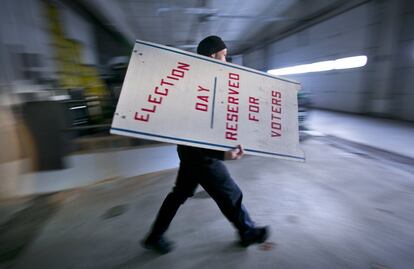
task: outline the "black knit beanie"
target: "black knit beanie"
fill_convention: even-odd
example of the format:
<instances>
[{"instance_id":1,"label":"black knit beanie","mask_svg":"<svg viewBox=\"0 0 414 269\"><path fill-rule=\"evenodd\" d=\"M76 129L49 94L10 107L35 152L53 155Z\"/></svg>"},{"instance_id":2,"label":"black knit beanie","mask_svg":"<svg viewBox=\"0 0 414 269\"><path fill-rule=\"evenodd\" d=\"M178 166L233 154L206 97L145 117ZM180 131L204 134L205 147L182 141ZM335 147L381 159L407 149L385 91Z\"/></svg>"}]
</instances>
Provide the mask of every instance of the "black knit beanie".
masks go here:
<instances>
[{"instance_id":1,"label":"black knit beanie","mask_svg":"<svg viewBox=\"0 0 414 269\"><path fill-rule=\"evenodd\" d=\"M226 48L225 44L221 38L217 36L208 36L200 42L197 48L197 53L201 55L207 56L211 56L211 55L220 51Z\"/></svg>"}]
</instances>

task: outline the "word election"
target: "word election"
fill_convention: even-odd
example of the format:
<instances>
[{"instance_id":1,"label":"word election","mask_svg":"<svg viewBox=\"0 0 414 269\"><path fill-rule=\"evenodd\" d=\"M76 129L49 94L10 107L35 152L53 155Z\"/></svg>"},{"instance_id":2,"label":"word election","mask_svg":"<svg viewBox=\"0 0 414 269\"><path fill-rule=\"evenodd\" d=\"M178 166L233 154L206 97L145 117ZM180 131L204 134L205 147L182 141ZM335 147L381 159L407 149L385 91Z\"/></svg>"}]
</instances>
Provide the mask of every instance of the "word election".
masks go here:
<instances>
[{"instance_id":1,"label":"word election","mask_svg":"<svg viewBox=\"0 0 414 269\"><path fill-rule=\"evenodd\" d=\"M167 98L168 94L169 94L170 90L173 90L176 82L185 77L186 72L190 70L190 65L182 62L178 62L176 67L171 70L169 75L161 79L159 85L155 86L152 94L149 94L147 100L149 106L141 108L139 111L135 111L134 119L138 121L148 122L150 119L150 115L155 113L158 106L162 105L164 98Z\"/></svg>"}]
</instances>

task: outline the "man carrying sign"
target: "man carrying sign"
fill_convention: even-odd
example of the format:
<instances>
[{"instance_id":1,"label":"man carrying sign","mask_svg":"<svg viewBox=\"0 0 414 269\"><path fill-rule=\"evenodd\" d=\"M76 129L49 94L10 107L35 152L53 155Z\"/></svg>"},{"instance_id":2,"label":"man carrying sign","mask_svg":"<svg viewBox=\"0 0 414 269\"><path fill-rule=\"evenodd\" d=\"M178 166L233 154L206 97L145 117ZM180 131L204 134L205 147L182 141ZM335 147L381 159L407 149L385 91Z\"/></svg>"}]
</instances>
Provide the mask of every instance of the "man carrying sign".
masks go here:
<instances>
[{"instance_id":1,"label":"man carrying sign","mask_svg":"<svg viewBox=\"0 0 414 269\"><path fill-rule=\"evenodd\" d=\"M187 199L193 195L199 183L215 201L224 215L235 227L239 231L241 245L246 247L252 244L265 242L269 235L268 227L256 227L242 203L242 199L243 195L240 189L231 177L222 160L237 160L243 157L244 151L241 145L237 146L235 149L224 152L181 145L178 145L177 149L180 160L180 165L174 188L167 196L164 201L153 224L151 231L142 244L145 248L154 250L164 254L172 251L172 243L166 240L163 235L166 231L179 208ZM206 56L222 61L226 61L227 49L223 41L218 36L209 36L200 42L197 48L197 53Z\"/></svg>"}]
</instances>

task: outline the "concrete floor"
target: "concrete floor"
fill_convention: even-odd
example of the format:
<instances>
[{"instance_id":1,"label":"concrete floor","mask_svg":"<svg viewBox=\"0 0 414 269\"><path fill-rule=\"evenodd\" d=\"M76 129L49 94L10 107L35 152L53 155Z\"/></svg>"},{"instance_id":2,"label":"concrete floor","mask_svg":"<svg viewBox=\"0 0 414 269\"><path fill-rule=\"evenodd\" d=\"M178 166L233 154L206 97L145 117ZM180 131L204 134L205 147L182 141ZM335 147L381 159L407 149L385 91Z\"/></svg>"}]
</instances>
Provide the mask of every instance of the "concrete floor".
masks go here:
<instances>
[{"instance_id":1,"label":"concrete floor","mask_svg":"<svg viewBox=\"0 0 414 269\"><path fill-rule=\"evenodd\" d=\"M117 180L46 197L47 201L33 203L35 210L29 210L26 221L20 217L29 232L25 238L11 236L5 224L0 232L0 241L3 246L25 240L24 246L7 262L0 263L0 267L17 269L30 268L181 268L265 268L302 269L306 268L327 269L341 268L364 269L370 268L412 269L414 264L414 174L407 168L338 147L323 138L310 138L302 145L307 155L307 162L303 163L248 156L238 161L226 162L232 175L239 184L244 193L244 203L257 223L271 225L272 235L266 244L245 249L237 246L236 232L221 214L215 204L202 189L180 209L167 234L168 238L176 242L176 249L167 255L159 256L140 248L139 241L148 230L161 202L172 186L176 173L175 169L143 176ZM41 220L31 216L29 212L39 212ZM13 218L18 226L19 212ZM36 225L29 224L36 219Z\"/></svg>"},{"instance_id":2,"label":"concrete floor","mask_svg":"<svg viewBox=\"0 0 414 269\"><path fill-rule=\"evenodd\" d=\"M410 158L414 159L414 145L413 141L414 133L414 123L359 115L332 111L314 109L309 112L309 116L308 125L310 129L318 131L328 135L348 140L360 144L379 149Z\"/></svg>"},{"instance_id":3,"label":"concrete floor","mask_svg":"<svg viewBox=\"0 0 414 269\"><path fill-rule=\"evenodd\" d=\"M9 197L24 196L34 194L47 193L79 187L87 186L102 181L110 179L130 177L178 167L179 161L176 151L176 146L171 144L153 145L115 149L109 149L89 152L81 154L74 154L65 157L65 162L68 167L60 170L40 171L36 171L20 174L17 179L9 176L8 181L2 180L2 187L6 189L0 192L0 199L2 196ZM2 173L2 167L7 166L22 167L27 166L27 160L23 159L0 166L0 176L9 174L7 173ZM9 184L9 188L7 189L7 181ZM63 179L65 180L56 180L56 178Z\"/></svg>"}]
</instances>

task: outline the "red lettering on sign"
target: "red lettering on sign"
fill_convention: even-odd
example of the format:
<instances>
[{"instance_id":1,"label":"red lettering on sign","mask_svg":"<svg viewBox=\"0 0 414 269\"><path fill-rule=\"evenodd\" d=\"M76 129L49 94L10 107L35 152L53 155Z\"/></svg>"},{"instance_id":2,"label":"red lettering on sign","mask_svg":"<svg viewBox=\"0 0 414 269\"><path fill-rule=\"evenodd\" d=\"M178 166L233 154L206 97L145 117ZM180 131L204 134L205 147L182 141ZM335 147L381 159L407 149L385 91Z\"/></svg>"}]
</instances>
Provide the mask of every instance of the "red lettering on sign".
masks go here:
<instances>
[{"instance_id":1,"label":"red lettering on sign","mask_svg":"<svg viewBox=\"0 0 414 269\"><path fill-rule=\"evenodd\" d=\"M279 137L281 136L282 126L281 119L281 115L282 107L281 109L282 103L282 97L281 92L273 90L271 93L272 94L271 103L271 112L272 110L271 117L271 137Z\"/></svg>"},{"instance_id":2,"label":"red lettering on sign","mask_svg":"<svg viewBox=\"0 0 414 269\"><path fill-rule=\"evenodd\" d=\"M281 93L277 91L272 91L272 97L279 98L281 98Z\"/></svg>"},{"instance_id":3,"label":"red lettering on sign","mask_svg":"<svg viewBox=\"0 0 414 269\"><path fill-rule=\"evenodd\" d=\"M208 101L209 97L210 96L197 96L198 99L207 103L208 103L209 99Z\"/></svg>"},{"instance_id":4,"label":"red lettering on sign","mask_svg":"<svg viewBox=\"0 0 414 269\"><path fill-rule=\"evenodd\" d=\"M271 117L272 120L278 119L279 121L281 118L282 117L275 115L277 114L272 114Z\"/></svg>"},{"instance_id":5,"label":"red lettering on sign","mask_svg":"<svg viewBox=\"0 0 414 269\"><path fill-rule=\"evenodd\" d=\"M226 129L229 130L233 131L237 131L237 127L238 127L237 123L235 123L227 122L226 125Z\"/></svg>"},{"instance_id":6,"label":"red lettering on sign","mask_svg":"<svg viewBox=\"0 0 414 269\"><path fill-rule=\"evenodd\" d=\"M238 114L227 114L227 121L231 121L238 122Z\"/></svg>"},{"instance_id":7,"label":"red lettering on sign","mask_svg":"<svg viewBox=\"0 0 414 269\"><path fill-rule=\"evenodd\" d=\"M196 109L197 110L206 112L208 109L209 95L197 95L197 99L195 107ZM204 92L204 94L209 93L210 90L199 85L197 91L200 92Z\"/></svg>"},{"instance_id":8,"label":"red lettering on sign","mask_svg":"<svg viewBox=\"0 0 414 269\"><path fill-rule=\"evenodd\" d=\"M185 71L189 71L189 69L190 65L182 62L178 62L178 67L176 67Z\"/></svg>"},{"instance_id":9,"label":"red lettering on sign","mask_svg":"<svg viewBox=\"0 0 414 269\"><path fill-rule=\"evenodd\" d=\"M279 113L280 115L281 111L281 107L272 106L272 112Z\"/></svg>"},{"instance_id":10,"label":"red lettering on sign","mask_svg":"<svg viewBox=\"0 0 414 269\"><path fill-rule=\"evenodd\" d=\"M259 98L249 96L249 104L248 111L249 109L248 118L250 121L254 121L258 122L259 121L258 114L260 110L259 103Z\"/></svg>"},{"instance_id":11,"label":"red lettering on sign","mask_svg":"<svg viewBox=\"0 0 414 269\"><path fill-rule=\"evenodd\" d=\"M281 135L281 134L272 130L271 132L271 136L274 137L280 137Z\"/></svg>"},{"instance_id":12,"label":"red lettering on sign","mask_svg":"<svg viewBox=\"0 0 414 269\"><path fill-rule=\"evenodd\" d=\"M171 74L176 77L183 78L184 76L184 71L175 69L173 69Z\"/></svg>"},{"instance_id":13,"label":"red lettering on sign","mask_svg":"<svg viewBox=\"0 0 414 269\"><path fill-rule=\"evenodd\" d=\"M205 112L208 111L208 107L207 104L200 103L196 103L195 108L197 110Z\"/></svg>"},{"instance_id":14,"label":"red lettering on sign","mask_svg":"<svg viewBox=\"0 0 414 269\"><path fill-rule=\"evenodd\" d=\"M257 115L249 113L248 116L248 118L249 120L258 122L259 120L257 117Z\"/></svg>"},{"instance_id":15,"label":"red lettering on sign","mask_svg":"<svg viewBox=\"0 0 414 269\"><path fill-rule=\"evenodd\" d=\"M166 96L168 95L168 89L166 88L163 89L165 90L161 91L160 92L159 87L155 87L155 94Z\"/></svg>"},{"instance_id":16,"label":"red lettering on sign","mask_svg":"<svg viewBox=\"0 0 414 269\"><path fill-rule=\"evenodd\" d=\"M233 104L238 105L239 103L239 98L237 97L228 96L228 102L229 104Z\"/></svg>"},{"instance_id":17,"label":"red lettering on sign","mask_svg":"<svg viewBox=\"0 0 414 269\"><path fill-rule=\"evenodd\" d=\"M229 73L229 79L232 80L239 80L240 76L239 78L239 74L233 73Z\"/></svg>"},{"instance_id":18,"label":"red lettering on sign","mask_svg":"<svg viewBox=\"0 0 414 269\"><path fill-rule=\"evenodd\" d=\"M231 93L232 95L235 94L237 94L235 95L239 94L239 91L235 90L236 89L229 88L228 90L230 95Z\"/></svg>"},{"instance_id":19,"label":"red lettering on sign","mask_svg":"<svg viewBox=\"0 0 414 269\"><path fill-rule=\"evenodd\" d=\"M235 82L231 80L228 81L228 86L230 87L239 88L239 82Z\"/></svg>"},{"instance_id":20,"label":"red lettering on sign","mask_svg":"<svg viewBox=\"0 0 414 269\"><path fill-rule=\"evenodd\" d=\"M229 140L237 140L237 132L233 132L227 131L225 133L225 138Z\"/></svg>"},{"instance_id":21,"label":"red lettering on sign","mask_svg":"<svg viewBox=\"0 0 414 269\"><path fill-rule=\"evenodd\" d=\"M155 106L154 104L152 109L141 108L143 109L140 110L153 113L156 111L156 105Z\"/></svg>"},{"instance_id":22,"label":"red lettering on sign","mask_svg":"<svg viewBox=\"0 0 414 269\"><path fill-rule=\"evenodd\" d=\"M281 124L276 122L272 122L271 124L271 128L275 130L281 130Z\"/></svg>"},{"instance_id":23,"label":"red lettering on sign","mask_svg":"<svg viewBox=\"0 0 414 269\"><path fill-rule=\"evenodd\" d=\"M237 124L239 117L238 112L239 114L239 96L238 98L240 83L240 78L239 74L235 73L229 73L228 76L228 84L227 82L228 87L227 106L226 121L226 125L225 138L229 140L237 140L238 130L238 124Z\"/></svg>"},{"instance_id":24,"label":"red lettering on sign","mask_svg":"<svg viewBox=\"0 0 414 269\"><path fill-rule=\"evenodd\" d=\"M161 79L160 85L163 86L165 85L174 86L174 84L163 79Z\"/></svg>"},{"instance_id":25,"label":"red lettering on sign","mask_svg":"<svg viewBox=\"0 0 414 269\"><path fill-rule=\"evenodd\" d=\"M174 86L173 81L178 81L185 76L185 71L190 71L190 65L182 62L178 62L176 68L171 69L170 74L171 74L161 79L159 85L154 87L154 92L153 90L154 95L150 94L148 95L147 102L150 104L155 104L150 108L141 108L141 111L152 113L156 113L157 106L162 105L163 96L167 97L169 93L169 88L161 87L161 90L159 86ZM134 119L138 121L148 122L150 118L148 113L142 115L135 111Z\"/></svg>"},{"instance_id":26,"label":"red lettering on sign","mask_svg":"<svg viewBox=\"0 0 414 269\"><path fill-rule=\"evenodd\" d=\"M227 110L228 112L237 113L239 112L239 107L237 106L233 106L229 104L227 107Z\"/></svg>"},{"instance_id":27,"label":"red lettering on sign","mask_svg":"<svg viewBox=\"0 0 414 269\"><path fill-rule=\"evenodd\" d=\"M260 108L258 107L260 106L254 105L249 105L249 112L251 112L258 113Z\"/></svg>"},{"instance_id":28,"label":"red lettering on sign","mask_svg":"<svg viewBox=\"0 0 414 269\"><path fill-rule=\"evenodd\" d=\"M272 98L272 104L274 105L281 106L281 99Z\"/></svg>"},{"instance_id":29,"label":"red lettering on sign","mask_svg":"<svg viewBox=\"0 0 414 269\"><path fill-rule=\"evenodd\" d=\"M250 104L254 104L259 105L259 98L251 97L249 97L249 102Z\"/></svg>"},{"instance_id":30,"label":"red lettering on sign","mask_svg":"<svg viewBox=\"0 0 414 269\"><path fill-rule=\"evenodd\" d=\"M207 88L201 87L203 86L198 85L198 91L200 92L201 91L205 91L209 92L209 89Z\"/></svg>"},{"instance_id":31,"label":"red lettering on sign","mask_svg":"<svg viewBox=\"0 0 414 269\"><path fill-rule=\"evenodd\" d=\"M160 96L158 100L156 97L152 97L151 93L148 97L148 102L157 104L161 104L162 100L162 96L161 98Z\"/></svg>"},{"instance_id":32,"label":"red lettering on sign","mask_svg":"<svg viewBox=\"0 0 414 269\"><path fill-rule=\"evenodd\" d=\"M134 119L136 120L148 122L149 118L149 114L144 115L146 116L142 115L139 115L138 112L135 112L135 116Z\"/></svg>"}]
</instances>

